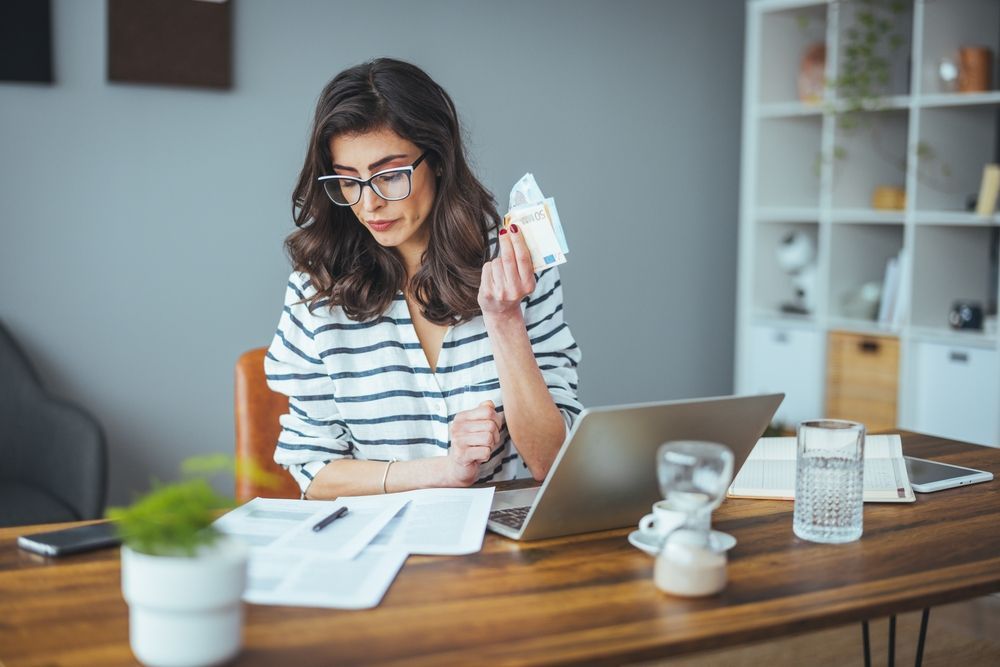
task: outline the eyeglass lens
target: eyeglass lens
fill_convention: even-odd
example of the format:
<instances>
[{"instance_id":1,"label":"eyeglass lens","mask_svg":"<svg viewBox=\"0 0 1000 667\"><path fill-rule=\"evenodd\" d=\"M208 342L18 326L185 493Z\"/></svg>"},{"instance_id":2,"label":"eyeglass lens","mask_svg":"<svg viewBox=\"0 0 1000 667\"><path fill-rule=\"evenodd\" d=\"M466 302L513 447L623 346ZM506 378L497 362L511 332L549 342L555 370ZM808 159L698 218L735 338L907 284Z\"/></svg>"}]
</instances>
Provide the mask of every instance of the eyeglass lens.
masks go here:
<instances>
[{"instance_id":1,"label":"eyeglass lens","mask_svg":"<svg viewBox=\"0 0 1000 667\"><path fill-rule=\"evenodd\" d=\"M380 197L387 200L398 200L406 198L410 193L410 174L408 169L398 171L391 171L374 177L371 182L371 186ZM347 205L354 205L361 199L362 183L354 180L339 178L325 181L324 186L331 199L338 204Z\"/></svg>"}]
</instances>

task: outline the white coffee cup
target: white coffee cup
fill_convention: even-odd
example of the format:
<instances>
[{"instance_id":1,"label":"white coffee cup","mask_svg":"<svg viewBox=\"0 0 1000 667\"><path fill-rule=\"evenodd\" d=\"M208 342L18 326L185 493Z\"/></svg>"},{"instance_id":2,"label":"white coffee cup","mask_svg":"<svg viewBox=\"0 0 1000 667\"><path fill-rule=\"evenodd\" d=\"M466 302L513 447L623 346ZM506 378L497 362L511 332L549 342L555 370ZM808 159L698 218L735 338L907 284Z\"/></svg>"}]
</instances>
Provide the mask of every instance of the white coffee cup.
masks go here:
<instances>
[{"instance_id":1,"label":"white coffee cup","mask_svg":"<svg viewBox=\"0 0 1000 667\"><path fill-rule=\"evenodd\" d=\"M668 500L662 500L652 504L652 512L643 516L638 525L640 533L647 537L657 540L661 540L671 532L682 526L687 518L687 513L676 509Z\"/></svg>"}]
</instances>

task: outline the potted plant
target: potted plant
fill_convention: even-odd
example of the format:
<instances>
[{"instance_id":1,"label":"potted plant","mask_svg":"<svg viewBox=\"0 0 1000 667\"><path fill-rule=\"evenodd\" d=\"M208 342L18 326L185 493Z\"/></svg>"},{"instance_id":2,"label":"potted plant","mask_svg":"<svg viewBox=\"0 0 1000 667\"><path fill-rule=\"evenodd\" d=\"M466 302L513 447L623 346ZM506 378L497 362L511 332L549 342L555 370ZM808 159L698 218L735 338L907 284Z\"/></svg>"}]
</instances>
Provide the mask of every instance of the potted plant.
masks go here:
<instances>
[{"instance_id":1,"label":"potted plant","mask_svg":"<svg viewBox=\"0 0 1000 667\"><path fill-rule=\"evenodd\" d=\"M154 489L128 507L109 509L107 515L115 524L123 543L121 550L122 591L129 608L130 645L137 659L144 664L159 667L174 667L218 664L234 658L242 644L242 597L246 579L248 552L244 544L223 534L212 525L220 511L234 506L233 500L216 492L209 483L209 478L218 471L234 469L234 458L222 455L189 458L182 464L183 480L172 484L154 484Z\"/></svg>"},{"instance_id":2,"label":"potted plant","mask_svg":"<svg viewBox=\"0 0 1000 667\"><path fill-rule=\"evenodd\" d=\"M880 115L872 113L886 108L892 76L892 64L907 44L903 29L911 22L906 18L910 5L902 0L837 0L841 9L841 20L844 26L838 77L825 83L834 95L822 108L836 118L839 138L867 131L868 141L880 157L904 173L906 169L906 147L887 145L880 128ZM943 161L934 166L938 159L937 153L927 141L919 141L915 147L918 178L926 185L941 192L954 192L954 185L949 180L952 175L951 165ZM849 151L839 142L828 152L818 151L813 169L818 177L824 163L846 159ZM894 192L896 202L890 206L872 206L878 208L902 209L904 193ZM802 14L798 16L800 31L811 29L808 15Z\"/></svg>"}]
</instances>

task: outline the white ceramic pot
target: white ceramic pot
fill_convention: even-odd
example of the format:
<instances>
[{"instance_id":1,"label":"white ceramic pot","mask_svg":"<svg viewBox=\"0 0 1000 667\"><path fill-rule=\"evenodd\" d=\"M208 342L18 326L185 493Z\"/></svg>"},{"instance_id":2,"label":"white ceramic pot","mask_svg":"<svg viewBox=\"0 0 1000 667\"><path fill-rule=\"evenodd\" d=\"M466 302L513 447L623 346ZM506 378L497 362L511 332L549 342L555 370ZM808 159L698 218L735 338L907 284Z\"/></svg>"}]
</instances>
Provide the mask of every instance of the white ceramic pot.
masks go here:
<instances>
[{"instance_id":1,"label":"white ceramic pot","mask_svg":"<svg viewBox=\"0 0 1000 667\"><path fill-rule=\"evenodd\" d=\"M223 537L215 545L199 549L195 556L155 556L137 552L125 546L121 550L122 591L129 608L130 643L137 660L152 667L190 667L220 664L234 657L241 648L243 609L241 599L246 582L247 550L243 543Z\"/></svg>"}]
</instances>

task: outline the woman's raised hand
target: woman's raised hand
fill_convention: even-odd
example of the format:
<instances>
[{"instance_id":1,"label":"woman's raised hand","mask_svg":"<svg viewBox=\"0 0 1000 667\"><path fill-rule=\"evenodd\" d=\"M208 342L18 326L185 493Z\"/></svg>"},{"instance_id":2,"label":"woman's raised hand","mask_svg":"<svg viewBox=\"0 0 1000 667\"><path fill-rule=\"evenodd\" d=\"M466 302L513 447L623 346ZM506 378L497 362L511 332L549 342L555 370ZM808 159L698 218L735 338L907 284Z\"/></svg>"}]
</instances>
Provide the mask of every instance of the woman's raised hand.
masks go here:
<instances>
[{"instance_id":1,"label":"woman's raised hand","mask_svg":"<svg viewBox=\"0 0 1000 667\"><path fill-rule=\"evenodd\" d=\"M520 301L534 291L536 284L530 253L523 236L516 225L511 225L510 230L502 229L499 234L500 255L483 266L478 302L485 318L513 315L521 316Z\"/></svg>"},{"instance_id":2,"label":"woman's raised hand","mask_svg":"<svg viewBox=\"0 0 1000 667\"><path fill-rule=\"evenodd\" d=\"M475 408L457 413L450 426L450 447L446 459L448 471L447 480L449 486L467 487L475 482L479 474L479 465L489 459L493 450L500 442L500 432L504 419L502 413L497 413L493 401L485 401Z\"/></svg>"}]
</instances>

